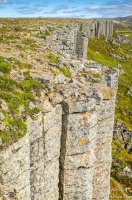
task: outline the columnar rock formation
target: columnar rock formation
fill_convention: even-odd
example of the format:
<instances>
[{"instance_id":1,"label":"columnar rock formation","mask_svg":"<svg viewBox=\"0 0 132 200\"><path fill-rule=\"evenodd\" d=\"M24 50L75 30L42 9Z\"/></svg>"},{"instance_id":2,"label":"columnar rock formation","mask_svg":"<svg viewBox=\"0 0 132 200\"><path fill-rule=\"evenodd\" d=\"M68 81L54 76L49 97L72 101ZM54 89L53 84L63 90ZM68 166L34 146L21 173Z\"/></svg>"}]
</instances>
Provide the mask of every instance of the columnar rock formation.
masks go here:
<instances>
[{"instance_id":1,"label":"columnar rock formation","mask_svg":"<svg viewBox=\"0 0 132 200\"><path fill-rule=\"evenodd\" d=\"M85 23L74 26L67 26L63 28L59 28L55 31L53 36L51 37L49 37L51 41L50 42L50 43L53 47L54 45L56 49L65 54L69 54L72 57L76 59L86 59L87 48L88 44L88 38L93 37L99 37L102 35L106 36L107 37L111 36L113 33L113 22L109 20L101 20L99 21L90 21L89 23Z\"/></svg>"},{"instance_id":2,"label":"columnar rock formation","mask_svg":"<svg viewBox=\"0 0 132 200\"><path fill-rule=\"evenodd\" d=\"M51 90L44 100L41 96L40 106L41 112L36 116L36 120L28 119L28 132L24 138L4 149L0 153L0 158L1 186L2 187L1 194L3 200L9 200L13 199L24 200L96 200L109 200L109 194L111 159L111 145L113 132L115 100L117 85L117 71L103 67L93 62L75 60L71 59L69 62L73 67L73 60L74 62L74 69L77 71L73 78L67 78L60 75L54 76L52 82L49 78L48 86ZM74 52L79 56L85 46L85 42L83 40L82 29L77 34L77 40L83 42L82 46L78 47L79 44L73 44L78 50ZM87 75L90 73L96 73L100 75L101 79L99 82L89 82ZM45 82L43 74L35 72L32 76L38 79L42 82ZM76 68L81 65L81 69Z\"/></svg>"}]
</instances>

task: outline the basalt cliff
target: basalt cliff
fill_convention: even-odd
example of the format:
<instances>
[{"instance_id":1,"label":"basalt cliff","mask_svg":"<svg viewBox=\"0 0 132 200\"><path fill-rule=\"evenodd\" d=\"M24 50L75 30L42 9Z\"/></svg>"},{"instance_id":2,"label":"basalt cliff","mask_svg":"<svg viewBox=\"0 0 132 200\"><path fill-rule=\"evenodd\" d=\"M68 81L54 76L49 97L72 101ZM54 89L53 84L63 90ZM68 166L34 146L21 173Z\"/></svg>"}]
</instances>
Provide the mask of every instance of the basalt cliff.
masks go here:
<instances>
[{"instance_id":1,"label":"basalt cliff","mask_svg":"<svg viewBox=\"0 0 132 200\"><path fill-rule=\"evenodd\" d=\"M114 116L116 95L118 78L118 71L105 67L92 61L87 60L87 53L88 41L90 37L98 37L102 35L109 37L113 34L113 23L110 21L94 21L56 28L51 35L47 34L45 43L40 39L37 40L40 50L44 48L48 51L52 49L57 58L57 64L53 54L49 56L51 72L43 71L43 64L38 64L34 70L30 70L30 76L44 86L46 90L42 90L40 95L37 100L37 104L39 111L33 119L29 117L26 118L27 130L26 135L14 142L4 143L1 140L0 161L0 186L1 190L0 194L2 200L81 200L108 200L110 191L110 175L112 158L111 157L111 146L113 135ZM21 74L14 71L15 77L23 78ZM61 73L56 72L50 73L58 67ZM41 33L45 32L45 28L41 27ZM34 108L34 103L30 102L30 106Z\"/></svg>"}]
</instances>

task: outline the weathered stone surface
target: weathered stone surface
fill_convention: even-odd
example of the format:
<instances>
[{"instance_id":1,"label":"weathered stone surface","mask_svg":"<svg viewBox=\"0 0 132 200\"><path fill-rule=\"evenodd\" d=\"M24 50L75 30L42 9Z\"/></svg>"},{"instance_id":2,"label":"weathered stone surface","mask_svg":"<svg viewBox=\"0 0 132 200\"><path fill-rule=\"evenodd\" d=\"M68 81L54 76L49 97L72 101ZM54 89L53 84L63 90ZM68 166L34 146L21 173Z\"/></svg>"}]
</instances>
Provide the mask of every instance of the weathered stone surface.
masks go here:
<instances>
[{"instance_id":1,"label":"weathered stone surface","mask_svg":"<svg viewBox=\"0 0 132 200\"><path fill-rule=\"evenodd\" d=\"M71 77L67 77L62 74L54 75L50 72L32 71L31 76L45 85L45 90L40 91L42 94L38 101L40 112L36 115L34 120L29 118L27 121L28 128L28 132L24 138L8 146L3 146L0 152L0 196L5 200L109 200L110 182L111 154L111 145L113 133L115 99L117 86L117 72L102 66L92 61L85 61L86 58L88 37L98 37L102 34L109 36L112 34L112 22L108 20L106 21L94 21L87 24L78 25L73 28L72 26L66 26L62 28L55 29L53 40L49 35L47 43L50 42L50 49L52 46L55 51L60 53L61 55L58 61L58 71L63 65L70 69L73 75ZM102 74L102 83L88 82L87 75L89 71ZM33 109L36 105L30 103L30 105ZM4 120L3 116L1 114L1 120ZM46 30L41 29L42 32ZM65 54L70 54L69 56Z\"/></svg>"},{"instance_id":2,"label":"weathered stone surface","mask_svg":"<svg viewBox=\"0 0 132 200\"><path fill-rule=\"evenodd\" d=\"M91 119L92 117L90 113L86 112L84 113L68 114L63 117L63 123L62 144L61 148L60 167L60 188L61 186L60 193L60 199L92 199L92 188L93 168L93 163L95 158L93 154L96 134L96 119L94 126L91 127ZM95 119L95 113L94 115L93 113L94 117Z\"/></svg>"},{"instance_id":3,"label":"weathered stone surface","mask_svg":"<svg viewBox=\"0 0 132 200\"><path fill-rule=\"evenodd\" d=\"M112 159L111 156L111 145L113 132L114 118L114 109L111 109L113 106L115 102L114 98L113 100L105 101L103 101L101 105L98 108L98 117L97 130L96 143L94 152L96 159L94 165L93 187L93 192L92 199L101 199L103 200L108 199L109 193L110 172Z\"/></svg>"},{"instance_id":4,"label":"weathered stone surface","mask_svg":"<svg viewBox=\"0 0 132 200\"><path fill-rule=\"evenodd\" d=\"M58 105L46 114L42 115L41 122L42 126L41 131L40 129L41 134L39 134L39 129L35 130L35 134L40 135L40 138L31 143L31 197L34 199L39 199L37 200L46 199L48 200L53 199L58 199L59 193L58 185L59 181L58 175L59 173L59 165L60 147L61 129L62 125L61 118L61 114L62 110L60 105ZM38 122L37 123L39 126Z\"/></svg>"},{"instance_id":5,"label":"weathered stone surface","mask_svg":"<svg viewBox=\"0 0 132 200\"><path fill-rule=\"evenodd\" d=\"M74 102L70 101L64 102L64 106L63 106L65 111L68 113L77 113L86 112L92 109L94 109L94 108L96 104L96 100L93 98L89 98L89 99L84 101L82 100Z\"/></svg>"},{"instance_id":6,"label":"weathered stone surface","mask_svg":"<svg viewBox=\"0 0 132 200\"><path fill-rule=\"evenodd\" d=\"M53 48L59 52L63 53L64 54L69 54L71 58L84 59L88 58L87 57L87 54L88 38L93 37L99 37L102 35L106 36L107 37L112 36L113 32L113 22L110 20L98 20L100 21L92 20L94 21L89 21L89 23L85 23L81 24L80 23L75 26L76 25L70 26L66 26L62 28L56 29L52 35L52 37L48 37L47 39L49 44L49 40L50 41L50 45L52 45L52 49Z\"/></svg>"},{"instance_id":7,"label":"weathered stone surface","mask_svg":"<svg viewBox=\"0 0 132 200\"><path fill-rule=\"evenodd\" d=\"M41 199L50 200L69 200L79 199L90 200L95 199L108 200L109 194L109 183L111 163L111 146L113 131L114 116L115 94L112 86L104 90L105 87L98 86L96 85L88 90L86 85L74 80L66 84L63 88L61 84L55 87L59 90L59 92L41 102L41 112L36 116L36 120L28 119L28 134L22 139L2 151L1 152L1 162L0 166L1 172L1 180L4 187L9 188L1 195L7 200L9 199L10 193L14 195L20 200L43 200ZM105 98L106 90L111 91L113 94ZM116 83L116 78L114 80Z\"/></svg>"},{"instance_id":8,"label":"weathered stone surface","mask_svg":"<svg viewBox=\"0 0 132 200\"><path fill-rule=\"evenodd\" d=\"M30 197L30 152L29 139L29 135L28 133L25 137L12 145L7 149L4 150L0 152L1 161L1 172L2 172L1 176L1 180L4 187L7 188L7 189L2 192L2 197L7 200L9 200L11 194L15 196L13 197L18 197L19 200L23 200L23 198L26 200L28 200Z\"/></svg>"},{"instance_id":9,"label":"weathered stone surface","mask_svg":"<svg viewBox=\"0 0 132 200\"><path fill-rule=\"evenodd\" d=\"M53 108L51 104L48 99L47 99L43 101L40 106L41 111L45 113L50 112L51 112Z\"/></svg>"},{"instance_id":10,"label":"weathered stone surface","mask_svg":"<svg viewBox=\"0 0 132 200\"><path fill-rule=\"evenodd\" d=\"M0 119L1 121L5 119L5 117L3 113L1 111L0 114Z\"/></svg>"},{"instance_id":11,"label":"weathered stone surface","mask_svg":"<svg viewBox=\"0 0 132 200\"><path fill-rule=\"evenodd\" d=\"M132 131L127 129L124 124L123 126L120 122L116 122L114 126L114 138L116 139L120 139L118 140L122 141L122 147L128 150L129 151L131 151L132 149L132 139L131 134L132 136Z\"/></svg>"}]
</instances>

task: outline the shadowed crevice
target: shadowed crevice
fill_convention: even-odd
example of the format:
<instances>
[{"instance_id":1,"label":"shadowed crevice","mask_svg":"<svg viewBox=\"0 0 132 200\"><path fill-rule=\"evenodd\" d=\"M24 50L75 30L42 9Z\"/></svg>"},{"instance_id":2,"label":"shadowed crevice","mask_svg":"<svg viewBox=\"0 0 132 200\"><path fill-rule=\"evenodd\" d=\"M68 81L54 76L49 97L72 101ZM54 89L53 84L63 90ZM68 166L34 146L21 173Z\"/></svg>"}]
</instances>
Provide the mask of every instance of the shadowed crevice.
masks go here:
<instances>
[{"instance_id":1,"label":"shadowed crevice","mask_svg":"<svg viewBox=\"0 0 132 200\"><path fill-rule=\"evenodd\" d=\"M59 162L60 166L59 173L59 186L58 184L59 188L59 200L63 200L64 188L64 168L65 160L66 148L67 132L67 114L65 113L62 117L62 127L61 142L60 155Z\"/></svg>"}]
</instances>

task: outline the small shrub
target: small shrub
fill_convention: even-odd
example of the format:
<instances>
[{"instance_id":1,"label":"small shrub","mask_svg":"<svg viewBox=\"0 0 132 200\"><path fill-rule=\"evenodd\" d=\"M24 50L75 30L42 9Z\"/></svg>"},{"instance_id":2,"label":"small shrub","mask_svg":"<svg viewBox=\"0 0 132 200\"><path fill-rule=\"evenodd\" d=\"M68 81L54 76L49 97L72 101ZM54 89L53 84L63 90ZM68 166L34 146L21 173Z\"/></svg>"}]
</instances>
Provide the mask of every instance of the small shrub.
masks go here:
<instances>
[{"instance_id":1,"label":"small shrub","mask_svg":"<svg viewBox=\"0 0 132 200\"><path fill-rule=\"evenodd\" d=\"M36 107L32 109L28 109L29 116L33 119L34 119L34 115L40 112L40 109Z\"/></svg>"},{"instance_id":2,"label":"small shrub","mask_svg":"<svg viewBox=\"0 0 132 200\"><path fill-rule=\"evenodd\" d=\"M22 83L22 87L24 90L24 91L28 92L32 90L33 89L37 89L41 87L41 86L37 81L33 80L24 80Z\"/></svg>"},{"instance_id":3,"label":"small shrub","mask_svg":"<svg viewBox=\"0 0 132 200\"><path fill-rule=\"evenodd\" d=\"M26 45L30 45L35 43L35 40L33 39L26 38L28 39L23 40L23 43Z\"/></svg>"},{"instance_id":4,"label":"small shrub","mask_svg":"<svg viewBox=\"0 0 132 200\"><path fill-rule=\"evenodd\" d=\"M50 36L51 35L50 31L46 30L45 32L45 36Z\"/></svg>"},{"instance_id":5,"label":"small shrub","mask_svg":"<svg viewBox=\"0 0 132 200\"><path fill-rule=\"evenodd\" d=\"M18 50L23 51L27 49L28 48L26 48L21 45L16 45L16 47Z\"/></svg>"},{"instance_id":6,"label":"small shrub","mask_svg":"<svg viewBox=\"0 0 132 200\"><path fill-rule=\"evenodd\" d=\"M0 57L0 72L7 73L9 73L11 70L11 65L6 61L5 60L3 57Z\"/></svg>"},{"instance_id":7,"label":"small shrub","mask_svg":"<svg viewBox=\"0 0 132 200\"><path fill-rule=\"evenodd\" d=\"M24 63L17 59L13 57L11 57L7 59L9 60L9 61L13 63L13 64L18 66L20 69L27 68L27 69L31 68L31 65L27 63Z\"/></svg>"},{"instance_id":8,"label":"small shrub","mask_svg":"<svg viewBox=\"0 0 132 200\"><path fill-rule=\"evenodd\" d=\"M15 64L19 65L20 63L20 61L14 57L11 57L7 59L14 64Z\"/></svg>"},{"instance_id":9,"label":"small shrub","mask_svg":"<svg viewBox=\"0 0 132 200\"><path fill-rule=\"evenodd\" d=\"M54 65L57 65L58 60L58 56L57 56L53 54L49 54L48 58L49 58L50 63Z\"/></svg>"},{"instance_id":10,"label":"small shrub","mask_svg":"<svg viewBox=\"0 0 132 200\"><path fill-rule=\"evenodd\" d=\"M4 91L14 92L18 85L18 83L12 79L7 77L8 76L1 76L0 79L0 88L3 92Z\"/></svg>"},{"instance_id":11,"label":"small shrub","mask_svg":"<svg viewBox=\"0 0 132 200\"><path fill-rule=\"evenodd\" d=\"M27 71L23 72L23 73L25 80L31 80L33 78L30 76L30 72L28 71Z\"/></svg>"},{"instance_id":12,"label":"small shrub","mask_svg":"<svg viewBox=\"0 0 132 200\"><path fill-rule=\"evenodd\" d=\"M31 65L27 63L19 63L19 66L22 70L23 68L30 69L31 67Z\"/></svg>"},{"instance_id":13,"label":"small shrub","mask_svg":"<svg viewBox=\"0 0 132 200\"><path fill-rule=\"evenodd\" d=\"M27 130L27 126L23 120L23 119L19 117L15 117L13 118L8 115L7 115L5 120L4 121L5 127L6 125L6 129L5 131L1 131L0 133L0 137L1 137L3 142L5 142L11 140L15 140L22 137L26 134Z\"/></svg>"},{"instance_id":14,"label":"small shrub","mask_svg":"<svg viewBox=\"0 0 132 200\"><path fill-rule=\"evenodd\" d=\"M63 71L64 76L68 77L72 77L70 76L72 75L69 69L64 66L61 68L62 73Z\"/></svg>"}]
</instances>

